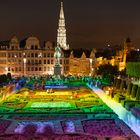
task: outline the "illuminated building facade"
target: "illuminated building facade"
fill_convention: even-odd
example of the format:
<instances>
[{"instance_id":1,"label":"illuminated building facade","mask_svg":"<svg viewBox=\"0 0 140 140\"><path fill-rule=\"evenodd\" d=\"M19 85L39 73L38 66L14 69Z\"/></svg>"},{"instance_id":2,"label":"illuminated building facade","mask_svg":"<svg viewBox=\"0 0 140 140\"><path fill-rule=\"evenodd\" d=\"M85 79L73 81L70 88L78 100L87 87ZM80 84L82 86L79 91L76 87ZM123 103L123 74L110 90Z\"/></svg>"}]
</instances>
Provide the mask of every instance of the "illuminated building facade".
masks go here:
<instances>
[{"instance_id":1,"label":"illuminated building facade","mask_svg":"<svg viewBox=\"0 0 140 140\"><path fill-rule=\"evenodd\" d=\"M11 40L7 41L1 41L0 44L0 73L3 74L10 73L17 76L26 75L30 76L37 75L53 75L54 73L54 68L55 62L54 57L55 45L51 42L45 42L44 46L40 46L40 43L37 37L32 36L20 41L18 40L16 36L13 36ZM94 71L95 63L94 65L95 59L95 55L94 51L88 52L82 51L80 55L76 55L79 54L79 50L75 51L70 50L66 40L66 35L65 20L63 7L63 3L61 1L61 7L60 12L59 23L57 33L57 45L61 46L62 51L62 55L60 61L61 68L62 74L69 74L88 75L92 75Z\"/></svg>"},{"instance_id":2,"label":"illuminated building facade","mask_svg":"<svg viewBox=\"0 0 140 140\"><path fill-rule=\"evenodd\" d=\"M0 44L0 73L3 74L10 73L17 76L26 75L30 76L31 75L49 75L47 74L53 75L54 73L54 57L55 45L51 42L45 42L44 46L40 46L40 43L37 37L32 36L20 41L18 39L16 36L13 36L11 40L7 41L1 41ZM92 74L94 70L93 66L94 65L95 53L92 51L85 54L84 50L79 56L79 50L75 51L70 50L66 40L66 35L65 20L63 7L63 3L61 1L61 7L60 11L59 24L57 32L57 45L61 46L62 52L62 56L60 60L60 64L62 69L62 74L69 74L88 75L92 75Z\"/></svg>"},{"instance_id":3,"label":"illuminated building facade","mask_svg":"<svg viewBox=\"0 0 140 140\"><path fill-rule=\"evenodd\" d=\"M17 38L17 37L14 36L11 40L6 42L3 47L3 42L1 42L1 44L0 49L1 49L0 53L0 57L2 61L0 63L0 69L1 73L5 73L9 72L13 75L33 75L48 74L52 74L53 70L54 58L53 59L54 52L54 48L52 43L50 42L46 42L44 46L45 47L41 47L39 43L39 40L35 37L30 37L21 41L20 43Z\"/></svg>"},{"instance_id":4,"label":"illuminated building facade","mask_svg":"<svg viewBox=\"0 0 140 140\"><path fill-rule=\"evenodd\" d=\"M53 69L55 64L54 61L55 57L54 59L55 45L51 42L45 42L44 46L40 46L40 43L37 37L32 36L20 41L18 40L16 36L15 36L9 41L1 41L0 44L0 72L1 74L5 74L9 72L13 75L21 76L22 75L29 75L27 76L36 75L52 75L54 71ZM62 68L62 74L71 74L86 75L90 75L93 73L96 61L95 54L94 50L90 51L70 50L63 50L62 48L62 56L60 60L60 64Z\"/></svg>"},{"instance_id":5,"label":"illuminated building facade","mask_svg":"<svg viewBox=\"0 0 140 140\"><path fill-rule=\"evenodd\" d=\"M97 64L95 56L95 51L94 49L90 51L88 50L75 50L75 51L73 50L70 55L69 60L69 72L70 74L81 75L94 75L96 67L96 62Z\"/></svg>"},{"instance_id":6,"label":"illuminated building facade","mask_svg":"<svg viewBox=\"0 0 140 140\"><path fill-rule=\"evenodd\" d=\"M115 54L110 57L112 58L108 58L101 56L97 58L98 66L100 65L111 64L113 66L117 66L119 71L121 71L125 69L126 67L127 60L127 56L131 51L135 50L135 49L130 39L131 38L126 38L124 42L123 47L121 47L118 51L117 49Z\"/></svg>"}]
</instances>

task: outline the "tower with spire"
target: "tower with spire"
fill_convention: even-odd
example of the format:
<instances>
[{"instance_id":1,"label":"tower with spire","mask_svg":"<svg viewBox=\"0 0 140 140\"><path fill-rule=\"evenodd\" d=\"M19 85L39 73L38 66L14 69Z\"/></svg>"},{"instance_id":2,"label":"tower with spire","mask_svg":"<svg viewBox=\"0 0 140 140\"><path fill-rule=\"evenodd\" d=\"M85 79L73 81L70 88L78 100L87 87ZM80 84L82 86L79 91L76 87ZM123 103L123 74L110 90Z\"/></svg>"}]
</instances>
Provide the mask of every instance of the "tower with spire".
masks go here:
<instances>
[{"instance_id":1,"label":"tower with spire","mask_svg":"<svg viewBox=\"0 0 140 140\"><path fill-rule=\"evenodd\" d=\"M62 49L67 50L69 49L69 45L67 44L66 31L65 24L65 20L63 7L63 3L61 0L61 7L60 12L59 23L57 33L57 45L59 45Z\"/></svg>"}]
</instances>

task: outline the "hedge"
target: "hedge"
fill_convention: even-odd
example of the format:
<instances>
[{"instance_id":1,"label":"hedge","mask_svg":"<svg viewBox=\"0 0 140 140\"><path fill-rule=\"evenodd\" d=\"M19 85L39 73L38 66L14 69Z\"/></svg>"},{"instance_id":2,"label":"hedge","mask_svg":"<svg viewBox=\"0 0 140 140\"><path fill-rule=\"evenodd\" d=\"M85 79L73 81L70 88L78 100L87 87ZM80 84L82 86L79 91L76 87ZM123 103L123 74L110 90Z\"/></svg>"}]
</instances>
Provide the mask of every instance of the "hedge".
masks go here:
<instances>
[{"instance_id":1,"label":"hedge","mask_svg":"<svg viewBox=\"0 0 140 140\"><path fill-rule=\"evenodd\" d=\"M127 75L136 77L140 77L140 62L128 62L126 65L126 73Z\"/></svg>"}]
</instances>

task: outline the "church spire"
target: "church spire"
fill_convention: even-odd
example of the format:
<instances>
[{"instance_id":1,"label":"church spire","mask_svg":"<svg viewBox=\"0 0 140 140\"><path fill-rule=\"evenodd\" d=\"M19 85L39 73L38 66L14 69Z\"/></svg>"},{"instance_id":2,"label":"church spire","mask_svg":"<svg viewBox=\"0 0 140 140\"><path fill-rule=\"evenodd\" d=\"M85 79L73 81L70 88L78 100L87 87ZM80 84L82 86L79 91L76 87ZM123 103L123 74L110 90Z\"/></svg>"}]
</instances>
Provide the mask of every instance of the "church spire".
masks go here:
<instances>
[{"instance_id":1,"label":"church spire","mask_svg":"<svg viewBox=\"0 0 140 140\"><path fill-rule=\"evenodd\" d=\"M63 2L61 2L61 6L60 15L60 19L64 19L64 13L63 6Z\"/></svg>"},{"instance_id":2,"label":"church spire","mask_svg":"<svg viewBox=\"0 0 140 140\"><path fill-rule=\"evenodd\" d=\"M59 19L59 23L57 33L57 45L61 45L59 46L65 50L68 50L69 48L69 46L67 44L66 34L65 21L64 13L63 6L63 2L61 2L61 6Z\"/></svg>"}]
</instances>

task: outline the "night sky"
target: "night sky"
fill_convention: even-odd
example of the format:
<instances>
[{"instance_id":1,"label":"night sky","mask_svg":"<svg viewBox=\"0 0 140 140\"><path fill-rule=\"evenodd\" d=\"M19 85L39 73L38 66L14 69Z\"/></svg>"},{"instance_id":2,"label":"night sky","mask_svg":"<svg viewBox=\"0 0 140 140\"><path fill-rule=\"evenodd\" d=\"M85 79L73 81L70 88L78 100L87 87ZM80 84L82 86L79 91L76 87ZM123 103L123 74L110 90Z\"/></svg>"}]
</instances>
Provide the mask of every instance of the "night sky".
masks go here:
<instances>
[{"instance_id":1,"label":"night sky","mask_svg":"<svg viewBox=\"0 0 140 140\"><path fill-rule=\"evenodd\" d=\"M67 41L71 48L82 48L80 47L89 48L94 47L96 48L103 47L107 47L107 44L111 44L111 46L115 45L119 45L123 44L123 40L127 37L130 37L135 47L140 48L140 0L64 0L64 7L66 23L67 35ZM60 6L60 0L0 0L0 40L6 40L10 39L15 34L20 40L32 35L38 37L41 42L50 40L51 41L56 41L58 22Z\"/></svg>"}]
</instances>

